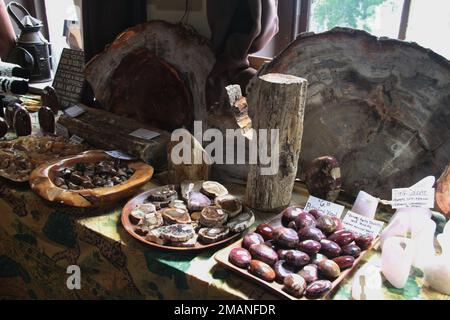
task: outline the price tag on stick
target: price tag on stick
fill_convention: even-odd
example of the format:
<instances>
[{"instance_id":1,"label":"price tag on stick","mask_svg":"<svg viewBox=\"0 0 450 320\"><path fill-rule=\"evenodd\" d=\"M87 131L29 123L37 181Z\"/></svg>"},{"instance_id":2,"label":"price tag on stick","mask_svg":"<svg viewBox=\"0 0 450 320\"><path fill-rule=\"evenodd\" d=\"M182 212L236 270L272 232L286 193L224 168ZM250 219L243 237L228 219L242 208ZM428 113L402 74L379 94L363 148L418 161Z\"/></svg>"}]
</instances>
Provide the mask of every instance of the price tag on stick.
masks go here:
<instances>
[{"instance_id":1,"label":"price tag on stick","mask_svg":"<svg viewBox=\"0 0 450 320\"><path fill-rule=\"evenodd\" d=\"M344 229L351 231L357 234L366 235L371 235L375 238L379 234L382 229L384 224L383 222L368 218L350 211L349 210L342 221Z\"/></svg>"},{"instance_id":2,"label":"price tag on stick","mask_svg":"<svg viewBox=\"0 0 450 320\"><path fill-rule=\"evenodd\" d=\"M333 203L310 195L304 209L305 211L309 211L314 209L325 213L328 215L340 218L344 210L344 206Z\"/></svg>"},{"instance_id":3,"label":"price tag on stick","mask_svg":"<svg viewBox=\"0 0 450 320\"><path fill-rule=\"evenodd\" d=\"M401 188L397 189L392 189L392 199L391 204L393 209L406 208L434 208L435 192L435 188Z\"/></svg>"}]
</instances>

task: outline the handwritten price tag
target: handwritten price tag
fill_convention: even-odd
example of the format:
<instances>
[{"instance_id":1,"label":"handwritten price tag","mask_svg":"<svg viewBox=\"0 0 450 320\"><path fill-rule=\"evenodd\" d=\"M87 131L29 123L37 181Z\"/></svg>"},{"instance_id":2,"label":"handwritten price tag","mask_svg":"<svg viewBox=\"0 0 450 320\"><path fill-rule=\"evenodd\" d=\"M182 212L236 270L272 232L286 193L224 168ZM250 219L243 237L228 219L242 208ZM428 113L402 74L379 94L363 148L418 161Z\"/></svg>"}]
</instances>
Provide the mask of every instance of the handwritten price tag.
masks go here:
<instances>
[{"instance_id":1,"label":"handwritten price tag","mask_svg":"<svg viewBox=\"0 0 450 320\"><path fill-rule=\"evenodd\" d=\"M143 128L133 131L135 132L130 133L130 135L135 137L147 140L150 140L156 137L160 136L160 134L156 132L151 131L146 129L141 129Z\"/></svg>"},{"instance_id":2,"label":"handwritten price tag","mask_svg":"<svg viewBox=\"0 0 450 320\"><path fill-rule=\"evenodd\" d=\"M355 213L349 210L342 221L344 229L351 231L355 233L364 235L368 234L373 236L375 238L379 234L382 229L384 224L383 222L368 218Z\"/></svg>"},{"instance_id":3,"label":"handwritten price tag","mask_svg":"<svg viewBox=\"0 0 450 320\"><path fill-rule=\"evenodd\" d=\"M68 108L63 111L68 115L73 118L75 118L79 116L85 112L85 109L77 105L75 105L73 106Z\"/></svg>"},{"instance_id":4,"label":"handwritten price tag","mask_svg":"<svg viewBox=\"0 0 450 320\"><path fill-rule=\"evenodd\" d=\"M67 128L59 123L56 123L55 127L56 135L69 139L69 132Z\"/></svg>"},{"instance_id":5,"label":"handwritten price tag","mask_svg":"<svg viewBox=\"0 0 450 320\"><path fill-rule=\"evenodd\" d=\"M83 143L84 139L76 135L72 135L69 140L71 143L75 144L79 144Z\"/></svg>"},{"instance_id":6,"label":"handwritten price tag","mask_svg":"<svg viewBox=\"0 0 450 320\"><path fill-rule=\"evenodd\" d=\"M435 192L435 188L400 188L398 189L392 189L392 199L391 204L393 209L406 208L434 208Z\"/></svg>"},{"instance_id":7,"label":"handwritten price tag","mask_svg":"<svg viewBox=\"0 0 450 320\"><path fill-rule=\"evenodd\" d=\"M343 212L344 208L344 206L333 203L313 196L310 196L305 206L305 211L309 211L314 209L317 210L321 211L327 214L327 215L334 216L340 218Z\"/></svg>"}]
</instances>

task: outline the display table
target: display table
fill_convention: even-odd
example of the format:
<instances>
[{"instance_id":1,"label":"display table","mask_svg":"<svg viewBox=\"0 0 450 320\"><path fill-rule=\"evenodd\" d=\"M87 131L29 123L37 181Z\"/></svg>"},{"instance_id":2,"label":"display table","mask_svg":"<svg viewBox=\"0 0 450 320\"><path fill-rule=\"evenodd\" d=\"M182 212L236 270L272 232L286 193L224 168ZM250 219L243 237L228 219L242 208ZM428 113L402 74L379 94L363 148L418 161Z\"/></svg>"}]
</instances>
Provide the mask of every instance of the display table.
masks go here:
<instances>
[{"instance_id":1,"label":"display table","mask_svg":"<svg viewBox=\"0 0 450 320\"><path fill-rule=\"evenodd\" d=\"M71 208L46 203L32 192L27 185L15 185L0 179L0 299L196 299L272 299L276 297L249 281L217 265L213 256L217 249L195 253L174 253L155 250L147 247L130 236L123 228L120 221L121 209L125 202L119 203L112 209L90 211ZM421 272L415 269L403 290L396 289L384 282L381 295L386 299L449 299L450 297L436 293L422 286L423 280ZM66 285L68 275L66 271L69 265L78 265L81 269L81 290L69 290ZM330 298L335 299L351 299L351 275ZM293 197L293 203L304 205L307 199L307 193L301 185L296 185ZM380 254L376 250L366 256L362 264L369 263L375 266L380 266ZM239 195L244 193L244 186L228 186L231 193ZM274 214L257 214L257 224L269 218ZM144 189L155 187L155 183L149 183Z\"/></svg>"}]
</instances>

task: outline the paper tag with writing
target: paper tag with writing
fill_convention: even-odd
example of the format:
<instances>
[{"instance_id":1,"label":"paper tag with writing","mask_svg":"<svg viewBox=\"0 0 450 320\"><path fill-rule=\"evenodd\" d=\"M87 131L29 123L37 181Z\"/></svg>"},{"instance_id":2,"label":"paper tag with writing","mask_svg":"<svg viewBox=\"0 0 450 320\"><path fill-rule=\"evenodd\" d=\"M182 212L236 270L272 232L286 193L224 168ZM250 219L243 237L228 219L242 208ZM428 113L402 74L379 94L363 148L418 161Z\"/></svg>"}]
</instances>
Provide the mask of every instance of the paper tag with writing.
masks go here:
<instances>
[{"instance_id":1,"label":"paper tag with writing","mask_svg":"<svg viewBox=\"0 0 450 320\"><path fill-rule=\"evenodd\" d=\"M400 188L392 190L392 199L391 204L393 209L406 208L434 208L435 192L435 188Z\"/></svg>"},{"instance_id":2,"label":"paper tag with writing","mask_svg":"<svg viewBox=\"0 0 450 320\"><path fill-rule=\"evenodd\" d=\"M79 116L85 112L85 109L77 105L74 105L64 110L65 113L71 117L74 118Z\"/></svg>"},{"instance_id":3,"label":"paper tag with writing","mask_svg":"<svg viewBox=\"0 0 450 320\"><path fill-rule=\"evenodd\" d=\"M362 216L351 211L348 211L344 218L342 222L344 229L351 231L355 233L364 235L368 234L373 236L375 239L383 228L384 222L379 221Z\"/></svg>"},{"instance_id":4,"label":"paper tag with writing","mask_svg":"<svg viewBox=\"0 0 450 320\"><path fill-rule=\"evenodd\" d=\"M145 129L141 129L143 128L133 131L135 132L130 133L130 135L135 137L147 140L150 140L161 135L159 133Z\"/></svg>"},{"instance_id":5,"label":"paper tag with writing","mask_svg":"<svg viewBox=\"0 0 450 320\"><path fill-rule=\"evenodd\" d=\"M55 128L56 135L69 139L69 132L67 128L59 123L56 123Z\"/></svg>"},{"instance_id":6,"label":"paper tag with writing","mask_svg":"<svg viewBox=\"0 0 450 320\"><path fill-rule=\"evenodd\" d=\"M69 140L71 143L76 144L81 144L84 140L84 139L76 135L72 135Z\"/></svg>"},{"instance_id":7,"label":"paper tag with writing","mask_svg":"<svg viewBox=\"0 0 450 320\"><path fill-rule=\"evenodd\" d=\"M112 150L110 151L106 151L104 152L114 158L124 160L135 160L136 158L121 151L117 150Z\"/></svg>"},{"instance_id":8,"label":"paper tag with writing","mask_svg":"<svg viewBox=\"0 0 450 320\"><path fill-rule=\"evenodd\" d=\"M327 215L334 216L340 218L344 210L344 206L333 203L313 196L309 196L308 200L305 206L304 210L307 211L314 209L321 211L327 214Z\"/></svg>"}]
</instances>

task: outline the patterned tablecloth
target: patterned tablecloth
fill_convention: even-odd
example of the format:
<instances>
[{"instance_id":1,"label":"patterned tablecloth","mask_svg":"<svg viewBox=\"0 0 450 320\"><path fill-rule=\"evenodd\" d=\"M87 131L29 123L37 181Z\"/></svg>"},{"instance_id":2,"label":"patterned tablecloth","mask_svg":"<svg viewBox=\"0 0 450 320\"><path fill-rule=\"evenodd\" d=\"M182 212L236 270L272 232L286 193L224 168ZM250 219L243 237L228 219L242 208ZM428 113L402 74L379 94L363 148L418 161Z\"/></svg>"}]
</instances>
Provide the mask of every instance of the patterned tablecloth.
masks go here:
<instances>
[{"instance_id":1,"label":"patterned tablecloth","mask_svg":"<svg viewBox=\"0 0 450 320\"><path fill-rule=\"evenodd\" d=\"M204 299L272 299L277 298L253 283L217 265L213 257L217 249L195 253L174 253L155 250L140 243L125 232L120 221L121 208L124 202L111 209L91 211L58 206L45 202L28 189L27 185L15 185L0 179L0 298L19 299ZM387 299L448 299L449 297L435 293L423 286L423 276L419 270L413 270L406 286L403 290L397 290L384 281L380 294ZM81 290L69 290L66 284L68 275L66 271L69 265L78 265L81 270ZM352 277L349 277L330 298L337 299L351 299L351 289ZM375 251L367 256L362 264L369 263L379 269L380 263L380 253ZM307 195L301 188L296 188L292 203L305 204ZM237 186L230 186L231 193L242 194L244 188ZM257 223L269 219L272 215L257 214ZM150 183L144 189L156 186Z\"/></svg>"}]
</instances>

